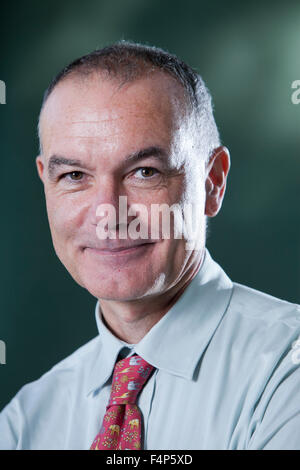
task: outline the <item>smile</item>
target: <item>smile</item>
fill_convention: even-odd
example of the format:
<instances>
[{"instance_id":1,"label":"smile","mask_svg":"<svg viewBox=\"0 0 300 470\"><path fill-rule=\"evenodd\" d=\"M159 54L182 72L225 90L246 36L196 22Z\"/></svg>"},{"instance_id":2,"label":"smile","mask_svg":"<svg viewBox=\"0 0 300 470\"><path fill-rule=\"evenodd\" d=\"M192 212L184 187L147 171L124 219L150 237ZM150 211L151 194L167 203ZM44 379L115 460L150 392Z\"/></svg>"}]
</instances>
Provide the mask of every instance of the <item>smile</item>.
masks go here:
<instances>
[{"instance_id":1,"label":"smile","mask_svg":"<svg viewBox=\"0 0 300 470\"><path fill-rule=\"evenodd\" d=\"M143 243L145 244L141 244L130 247L125 247L117 249L110 250L108 249L101 249L86 247L86 250L88 250L93 253L105 256L111 256L115 257L118 256L122 256L135 253L138 253L146 250L149 246L155 244L153 243Z\"/></svg>"}]
</instances>

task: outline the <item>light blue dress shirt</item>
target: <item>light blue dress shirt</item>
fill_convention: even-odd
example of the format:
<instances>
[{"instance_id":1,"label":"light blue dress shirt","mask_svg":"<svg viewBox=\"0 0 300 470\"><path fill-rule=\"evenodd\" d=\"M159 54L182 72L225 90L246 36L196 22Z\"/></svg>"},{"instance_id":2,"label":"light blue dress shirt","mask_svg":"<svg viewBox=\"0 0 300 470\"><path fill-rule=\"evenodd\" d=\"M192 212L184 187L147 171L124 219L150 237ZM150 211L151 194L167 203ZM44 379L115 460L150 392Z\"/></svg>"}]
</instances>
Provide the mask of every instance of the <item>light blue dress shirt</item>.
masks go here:
<instances>
[{"instance_id":1,"label":"light blue dress shirt","mask_svg":"<svg viewBox=\"0 0 300 470\"><path fill-rule=\"evenodd\" d=\"M157 368L139 395L138 402L144 421L144 449L162 449L300 449L300 340L300 306L279 299L237 283L232 282L206 249L203 263L197 274L177 301L158 323L135 345L128 345L113 335L103 324L99 302L96 306L96 318L99 335L59 363L37 380L23 386L0 414L0 449L88 449L100 428L109 398L114 364L118 357L135 352Z\"/></svg>"}]
</instances>

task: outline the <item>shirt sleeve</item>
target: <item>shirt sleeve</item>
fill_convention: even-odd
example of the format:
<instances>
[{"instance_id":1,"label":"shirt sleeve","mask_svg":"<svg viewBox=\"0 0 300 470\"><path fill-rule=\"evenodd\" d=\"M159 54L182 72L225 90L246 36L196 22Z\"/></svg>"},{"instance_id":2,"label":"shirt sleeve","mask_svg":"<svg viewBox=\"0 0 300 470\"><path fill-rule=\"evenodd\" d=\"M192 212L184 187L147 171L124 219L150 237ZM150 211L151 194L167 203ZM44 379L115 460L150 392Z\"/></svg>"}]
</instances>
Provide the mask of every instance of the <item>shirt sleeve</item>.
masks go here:
<instances>
[{"instance_id":1,"label":"shirt sleeve","mask_svg":"<svg viewBox=\"0 0 300 470\"><path fill-rule=\"evenodd\" d=\"M21 418L20 411L16 397L9 402L0 414L0 450L16 450L18 445L20 429Z\"/></svg>"},{"instance_id":2,"label":"shirt sleeve","mask_svg":"<svg viewBox=\"0 0 300 470\"><path fill-rule=\"evenodd\" d=\"M292 364L291 354L288 354L280 365L279 370L275 371L271 379L267 385L254 413L252 422L254 431L249 442L247 449L252 450L300 450L300 364Z\"/></svg>"}]
</instances>

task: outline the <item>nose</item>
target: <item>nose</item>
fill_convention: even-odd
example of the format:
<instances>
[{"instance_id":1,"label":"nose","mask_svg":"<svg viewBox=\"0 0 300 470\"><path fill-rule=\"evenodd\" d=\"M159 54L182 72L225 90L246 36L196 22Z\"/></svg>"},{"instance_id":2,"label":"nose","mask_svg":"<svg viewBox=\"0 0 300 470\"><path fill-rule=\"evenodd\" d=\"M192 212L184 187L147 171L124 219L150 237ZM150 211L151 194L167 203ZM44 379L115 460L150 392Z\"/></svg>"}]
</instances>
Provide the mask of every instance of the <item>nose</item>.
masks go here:
<instances>
[{"instance_id":1,"label":"nose","mask_svg":"<svg viewBox=\"0 0 300 470\"><path fill-rule=\"evenodd\" d=\"M95 188L89 210L89 216L92 224L96 227L101 219L109 217L109 228L112 230L119 230L121 224L127 225L132 217L128 216L125 223L125 210L128 214L128 200L126 191L120 181L113 177L109 176L105 177L99 179L99 182ZM113 217L109 216L113 215Z\"/></svg>"}]
</instances>

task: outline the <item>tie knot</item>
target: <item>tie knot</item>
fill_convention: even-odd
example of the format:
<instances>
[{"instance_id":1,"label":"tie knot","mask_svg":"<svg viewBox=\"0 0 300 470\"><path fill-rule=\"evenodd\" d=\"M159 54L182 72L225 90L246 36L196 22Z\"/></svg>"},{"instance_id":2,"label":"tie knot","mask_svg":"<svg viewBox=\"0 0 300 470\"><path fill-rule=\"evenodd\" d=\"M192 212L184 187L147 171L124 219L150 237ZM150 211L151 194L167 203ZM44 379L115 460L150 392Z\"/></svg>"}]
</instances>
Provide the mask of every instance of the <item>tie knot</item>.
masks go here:
<instances>
[{"instance_id":1,"label":"tie knot","mask_svg":"<svg viewBox=\"0 0 300 470\"><path fill-rule=\"evenodd\" d=\"M114 371L110 399L108 406L115 405L126 404L130 403L133 404L136 402L137 396L142 389L154 368L138 355L134 355L121 360L116 363Z\"/></svg>"}]
</instances>

